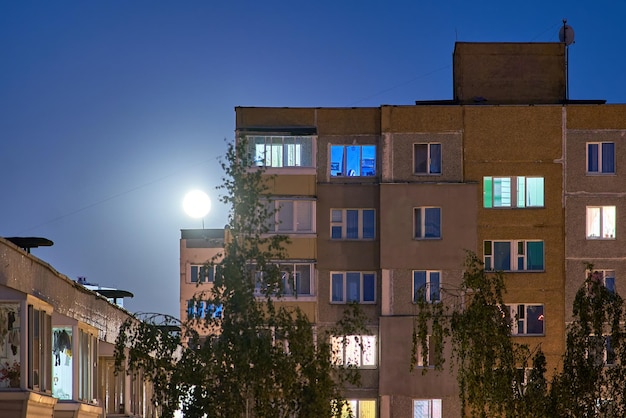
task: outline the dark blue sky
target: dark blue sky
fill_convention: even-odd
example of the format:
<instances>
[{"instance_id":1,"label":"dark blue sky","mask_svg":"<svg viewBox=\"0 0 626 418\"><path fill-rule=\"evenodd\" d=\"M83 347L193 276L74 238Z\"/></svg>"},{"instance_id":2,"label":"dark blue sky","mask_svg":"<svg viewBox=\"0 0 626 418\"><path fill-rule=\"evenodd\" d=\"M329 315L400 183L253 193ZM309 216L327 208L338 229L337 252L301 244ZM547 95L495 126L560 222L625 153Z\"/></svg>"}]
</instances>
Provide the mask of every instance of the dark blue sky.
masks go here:
<instances>
[{"instance_id":1,"label":"dark blue sky","mask_svg":"<svg viewBox=\"0 0 626 418\"><path fill-rule=\"evenodd\" d=\"M625 102L626 73L624 63L626 3L615 1L417 1L319 0L312 2L284 1L0 1L0 191L0 236L44 236L56 242L53 247L36 249L32 252L69 277L86 276L88 281L132 291L136 297L126 303L130 311L178 313L179 253L180 229L201 227L201 222L184 215L181 205L185 192L198 187L210 193L215 208L205 219L206 227L223 227L227 218L226 208L217 203L216 187L222 176L217 159L225 151L225 139L233 140L235 106L378 106L382 104L412 104L416 100L452 98L452 55L455 40L471 42L556 42L563 17L575 29L576 43L570 47L570 97L574 99L605 99L610 103Z\"/></svg>"}]
</instances>

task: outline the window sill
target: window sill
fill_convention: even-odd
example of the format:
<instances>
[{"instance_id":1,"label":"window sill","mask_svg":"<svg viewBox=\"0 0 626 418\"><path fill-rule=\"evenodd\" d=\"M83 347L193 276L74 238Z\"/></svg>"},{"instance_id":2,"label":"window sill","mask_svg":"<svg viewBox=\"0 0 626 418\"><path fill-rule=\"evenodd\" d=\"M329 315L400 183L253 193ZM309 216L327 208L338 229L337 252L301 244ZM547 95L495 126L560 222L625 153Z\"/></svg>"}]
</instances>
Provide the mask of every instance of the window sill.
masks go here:
<instances>
[{"instance_id":1,"label":"window sill","mask_svg":"<svg viewBox=\"0 0 626 418\"><path fill-rule=\"evenodd\" d=\"M614 172L586 172L586 176L594 177L595 176L616 176L616 173Z\"/></svg>"},{"instance_id":2,"label":"window sill","mask_svg":"<svg viewBox=\"0 0 626 418\"><path fill-rule=\"evenodd\" d=\"M442 176L442 173L420 173L414 172L413 174L414 176L427 177L438 177Z\"/></svg>"},{"instance_id":3,"label":"window sill","mask_svg":"<svg viewBox=\"0 0 626 418\"><path fill-rule=\"evenodd\" d=\"M608 238L600 237L586 237L587 240L592 241L614 241L617 239L614 237L606 237Z\"/></svg>"},{"instance_id":4,"label":"window sill","mask_svg":"<svg viewBox=\"0 0 626 418\"><path fill-rule=\"evenodd\" d=\"M489 270L485 269L485 272L490 273L494 273L498 272L507 273L545 273L546 271L545 269L541 270Z\"/></svg>"},{"instance_id":5,"label":"window sill","mask_svg":"<svg viewBox=\"0 0 626 418\"><path fill-rule=\"evenodd\" d=\"M413 240L418 241L431 241L442 240L442 237L414 237Z\"/></svg>"}]
</instances>

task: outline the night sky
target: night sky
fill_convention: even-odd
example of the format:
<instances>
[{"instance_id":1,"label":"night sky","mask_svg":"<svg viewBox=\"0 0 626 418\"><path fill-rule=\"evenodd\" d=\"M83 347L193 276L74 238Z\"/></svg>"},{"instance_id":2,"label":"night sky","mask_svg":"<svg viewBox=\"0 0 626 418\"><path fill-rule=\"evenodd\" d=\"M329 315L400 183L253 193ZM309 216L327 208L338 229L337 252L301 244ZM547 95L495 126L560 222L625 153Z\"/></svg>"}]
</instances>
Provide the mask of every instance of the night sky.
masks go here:
<instances>
[{"instance_id":1,"label":"night sky","mask_svg":"<svg viewBox=\"0 0 626 418\"><path fill-rule=\"evenodd\" d=\"M180 229L200 228L203 223L184 214L181 203L187 190L204 189L213 199L213 210L203 219L207 228L221 228L227 223L227 209L217 201L222 172L218 161L234 135L234 106L345 107L413 104L415 100L452 99L452 55L455 42L555 42L564 17L575 30L575 42L570 48L570 99L605 99L610 103L625 103L625 27L626 3L619 1L418 1L319 0L315 1L126 1L0 0L0 236L40 236L54 240L54 246L34 249L33 253L73 280L82 275L90 282L131 291L136 297L125 302L131 312L159 312L178 316Z\"/></svg>"}]
</instances>

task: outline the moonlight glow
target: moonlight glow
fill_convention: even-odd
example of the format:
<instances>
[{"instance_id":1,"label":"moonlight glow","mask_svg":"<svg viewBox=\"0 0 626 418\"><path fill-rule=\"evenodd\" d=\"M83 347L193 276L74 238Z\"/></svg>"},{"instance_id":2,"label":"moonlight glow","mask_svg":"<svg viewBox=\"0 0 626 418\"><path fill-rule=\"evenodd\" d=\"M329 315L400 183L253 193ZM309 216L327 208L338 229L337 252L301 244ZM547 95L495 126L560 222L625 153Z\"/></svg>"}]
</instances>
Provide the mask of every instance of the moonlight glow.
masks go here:
<instances>
[{"instance_id":1,"label":"moonlight glow","mask_svg":"<svg viewBox=\"0 0 626 418\"><path fill-rule=\"evenodd\" d=\"M198 190L194 190L187 193L184 198L183 203L183 208L186 213L190 216L194 218L202 218L207 215L210 210L211 206L211 202L209 196L202 191Z\"/></svg>"}]
</instances>

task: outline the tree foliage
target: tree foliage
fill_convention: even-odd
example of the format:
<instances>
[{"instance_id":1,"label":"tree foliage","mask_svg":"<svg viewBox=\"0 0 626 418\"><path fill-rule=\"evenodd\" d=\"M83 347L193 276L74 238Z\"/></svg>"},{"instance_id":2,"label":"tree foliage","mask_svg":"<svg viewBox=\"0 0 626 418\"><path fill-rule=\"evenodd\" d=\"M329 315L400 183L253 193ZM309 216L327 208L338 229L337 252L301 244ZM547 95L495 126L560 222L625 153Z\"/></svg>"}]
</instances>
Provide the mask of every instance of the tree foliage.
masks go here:
<instances>
[{"instance_id":1,"label":"tree foliage","mask_svg":"<svg viewBox=\"0 0 626 418\"><path fill-rule=\"evenodd\" d=\"M173 334L149 321L126 323L116 343L116 359L119 370L126 361L132 373L145 369L147 378L154 384L154 401L161 406L164 417L170 417L179 406L185 417L322 417L339 416L346 402L341 395L343 384L359 384L359 374L355 368L338 368L333 363L329 335L365 334L364 317L358 305L348 305L343 320L324 332L316 328L304 311L292 303L285 303L282 295L294 286L295 277L285 277L276 262L287 258L288 237L268 233L268 219L273 217L271 206L266 204L269 192L268 177L262 168L253 167L247 156L246 140L242 139L235 145L230 145L222 166L224 173L221 201L231 208L223 253L208 262L207 267L218 267L213 286L200 285L194 298L211 308L205 318L190 318L181 322L182 333Z\"/></svg>"},{"instance_id":2,"label":"tree foliage","mask_svg":"<svg viewBox=\"0 0 626 418\"><path fill-rule=\"evenodd\" d=\"M443 346L451 346L450 371L456 374L463 413L475 417L621 417L626 415L626 351L624 347L624 334L625 314L622 297L606 288L591 265L587 265L588 278L578 291L574 303L572 320L566 331L566 349L561 364L547 377L546 360L540 345L531 346L517 342L511 335L512 317L504 302L505 287L504 276L501 272L485 272L483 263L474 253L468 252L465 262L464 275L459 289L443 289L443 303L432 304L419 297L414 323L413 350L434 350L435 368L442 371L445 362ZM433 339L441 343L432 344Z\"/></svg>"}]
</instances>

